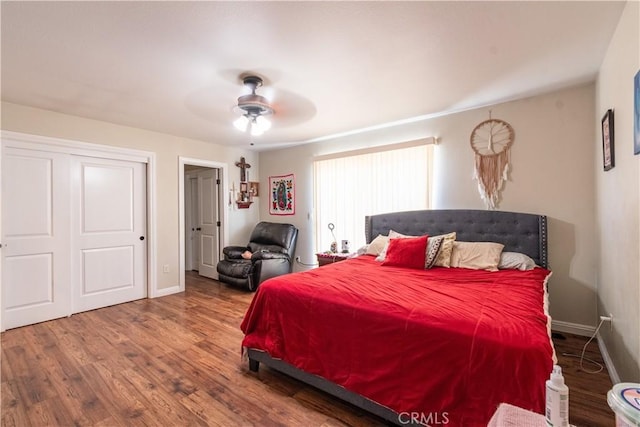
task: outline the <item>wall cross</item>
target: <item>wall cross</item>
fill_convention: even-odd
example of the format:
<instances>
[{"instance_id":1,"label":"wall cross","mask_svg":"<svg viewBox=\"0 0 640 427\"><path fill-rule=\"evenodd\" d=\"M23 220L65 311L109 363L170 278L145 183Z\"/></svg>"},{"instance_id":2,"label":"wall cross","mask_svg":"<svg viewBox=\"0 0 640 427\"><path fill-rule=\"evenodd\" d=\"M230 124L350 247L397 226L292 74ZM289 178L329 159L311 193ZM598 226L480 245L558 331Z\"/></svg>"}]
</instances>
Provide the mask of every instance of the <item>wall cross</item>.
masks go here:
<instances>
[{"instance_id":1,"label":"wall cross","mask_svg":"<svg viewBox=\"0 0 640 427\"><path fill-rule=\"evenodd\" d=\"M234 164L240 168L240 178L241 182L246 182L246 169L250 168L252 166L246 162L244 157L241 157L239 162L237 162Z\"/></svg>"}]
</instances>

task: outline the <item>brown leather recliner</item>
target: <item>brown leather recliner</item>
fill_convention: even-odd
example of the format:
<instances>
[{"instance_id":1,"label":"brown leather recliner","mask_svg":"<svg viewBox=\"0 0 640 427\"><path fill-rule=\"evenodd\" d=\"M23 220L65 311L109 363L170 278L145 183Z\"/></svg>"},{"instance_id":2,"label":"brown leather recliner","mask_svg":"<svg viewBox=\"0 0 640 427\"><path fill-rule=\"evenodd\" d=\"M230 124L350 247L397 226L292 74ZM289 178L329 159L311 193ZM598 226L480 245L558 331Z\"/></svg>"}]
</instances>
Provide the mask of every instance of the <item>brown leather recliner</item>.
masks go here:
<instances>
[{"instance_id":1,"label":"brown leather recliner","mask_svg":"<svg viewBox=\"0 0 640 427\"><path fill-rule=\"evenodd\" d=\"M246 246L230 246L223 248L224 259L217 264L217 271L221 282L255 291L261 283L269 278L292 272L293 264L298 232L297 228L291 224L260 222L255 227L250 237L250 243ZM241 254L247 250L252 253L251 259L244 259Z\"/></svg>"}]
</instances>

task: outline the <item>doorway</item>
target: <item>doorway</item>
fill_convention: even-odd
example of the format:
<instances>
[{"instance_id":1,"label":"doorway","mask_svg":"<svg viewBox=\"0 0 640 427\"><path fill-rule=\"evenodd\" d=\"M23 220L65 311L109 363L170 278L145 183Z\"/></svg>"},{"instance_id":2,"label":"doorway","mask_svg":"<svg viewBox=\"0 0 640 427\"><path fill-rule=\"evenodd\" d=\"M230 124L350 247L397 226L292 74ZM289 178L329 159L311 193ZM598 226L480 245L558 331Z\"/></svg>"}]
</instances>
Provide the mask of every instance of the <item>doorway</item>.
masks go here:
<instances>
[{"instance_id":1,"label":"doorway","mask_svg":"<svg viewBox=\"0 0 640 427\"><path fill-rule=\"evenodd\" d=\"M227 210L224 203L225 199L224 195L228 193L227 174L227 165L223 163L180 157L179 162L179 168L180 180L179 184L180 248L180 289L184 291L185 281L185 271L197 271L199 275L217 280L218 276L216 269L217 263L222 255L222 249L228 240L227 221Z\"/></svg>"}]
</instances>

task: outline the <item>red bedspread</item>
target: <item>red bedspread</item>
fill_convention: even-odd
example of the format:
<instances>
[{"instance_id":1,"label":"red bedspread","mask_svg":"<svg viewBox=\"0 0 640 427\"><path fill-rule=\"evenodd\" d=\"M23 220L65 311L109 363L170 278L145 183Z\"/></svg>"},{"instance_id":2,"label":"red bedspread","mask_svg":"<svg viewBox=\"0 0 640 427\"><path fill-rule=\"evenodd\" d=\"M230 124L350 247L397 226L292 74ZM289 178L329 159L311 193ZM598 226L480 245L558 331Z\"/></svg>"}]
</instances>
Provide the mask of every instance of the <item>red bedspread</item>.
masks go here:
<instances>
[{"instance_id":1,"label":"red bedspread","mask_svg":"<svg viewBox=\"0 0 640 427\"><path fill-rule=\"evenodd\" d=\"M491 272L454 268L437 268L420 270L383 266L371 256L362 256L313 270L277 277L261 284L241 325L244 335L243 346L262 350L303 370L320 376L403 414L404 420L414 415L435 425L447 421L449 426L485 426L500 403L505 402L541 413L544 409L545 382L552 368L553 350L547 327L544 284L550 272L540 267L530 271L506 270Z\"/></svg>"}]
</instances>

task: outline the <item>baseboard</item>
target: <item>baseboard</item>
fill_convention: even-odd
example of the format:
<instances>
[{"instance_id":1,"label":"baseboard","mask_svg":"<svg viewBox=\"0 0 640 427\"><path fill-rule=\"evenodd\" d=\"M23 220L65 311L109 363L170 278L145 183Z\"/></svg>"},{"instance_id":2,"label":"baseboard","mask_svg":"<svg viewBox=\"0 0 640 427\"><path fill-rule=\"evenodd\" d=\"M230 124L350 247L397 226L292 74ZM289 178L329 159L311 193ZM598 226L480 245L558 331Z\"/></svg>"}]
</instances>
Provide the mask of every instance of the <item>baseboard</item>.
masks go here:
<instances>
[{"instance_id":1,"label":"baseboard","mask_svg":"<svg viewBox=\"0 0 640 427\"><path fill-rule=\"evenodd\" d=\"M610 356L607 349L603 339L602 340L599 332L597 335L597 342L603 359L611 380L613 384L617 384L621 382L620 376L617 372Z\"/></svg>"},{"instance_id":2,"label":"baseboard","mask_svg":"<svg viewBox=\"0 0 640 427\"><path fill-rule=\"evenodd\" d=\"M595 331L595 327L591 326L578 324L567 322L552 320L551 327L552 331L568 333L581 336L591 337Z\"/></svg>"},{"instance_id":3,"label":"baseboard","mask_svg":"<svg viewBox=\"0 0 640 427\"><path fill-rule=\"evenodd\" d=\"M179 284L171 287L156 290L155 294L152 298L160 297L169 295L181 292Z\"/></svg>"}]
</instances>

